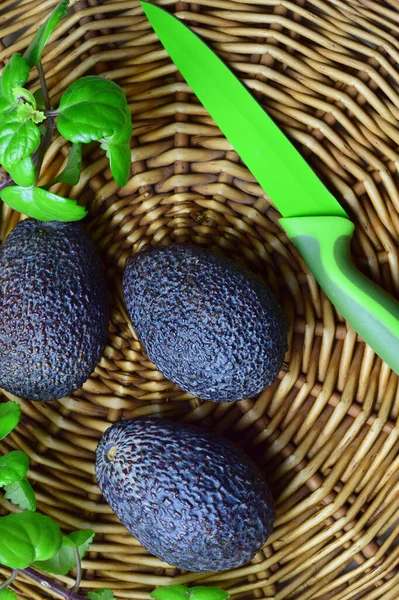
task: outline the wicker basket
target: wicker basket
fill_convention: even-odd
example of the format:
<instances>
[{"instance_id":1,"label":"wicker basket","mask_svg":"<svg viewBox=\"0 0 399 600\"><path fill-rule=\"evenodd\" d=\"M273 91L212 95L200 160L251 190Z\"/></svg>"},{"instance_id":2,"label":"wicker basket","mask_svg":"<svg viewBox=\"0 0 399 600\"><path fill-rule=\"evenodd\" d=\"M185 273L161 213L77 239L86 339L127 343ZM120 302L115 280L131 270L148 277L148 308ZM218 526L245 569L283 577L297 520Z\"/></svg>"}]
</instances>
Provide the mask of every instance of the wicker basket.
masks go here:
<instances>
[{"instance_id":1,"label":"wicker basket","mask_svg":"<svg viewBox=\"0 0 399 600\"><path fill-rule=\"evenodd\" d=\"M83 589L112 588L118 598L147 599L154 587L175 583L220 585L236 599L311 600L397 599L399 595L399 424L399 380L343 320L323 293L277 222L280 215L188 87L156 38L137 0L72 0L70 13L57 28L44 54L44 66L54 102L75 78L92 72L119 82L126 93L133 118L132 167L129 183L122 190L114 183L103 151L95 144L86 148L83 176L76 187L59 186L59 192L81 200L89 207L88 232L97 244L107 267L111 308L109 341L100 364L81 390L60 401L44 404L21 401L25 421L0 445L0 451L21 448L31 459L30 477L37 494L39 511L52 516L65 531L89 526L98 534L83 562ZM223 57L267 109L341 201L357 225L352 250L359 268L393 294L399 292L399 187L397 178L399 131L399 0L203 0L193 3L162 0L158 3L179 14ZM115 518L95 484L93 461L97 441L109 424L123 418L154 414L169 415L214 429L240 444L257 462L270 481L277 506L277 524L266 546L248 566L218 574L182 573L148 554ZM220 405L195 399L166 381L146 357L128 319L121 296L121 276L128 257L148 246L191 241L218 249L244 263L265 278L282 303L289 322L289 350L278 380L256 399ZM13 52L23 51L57 0L0 0L0 61L3 66ZM57 137L46 155L44 183L61 170L67 151ZM47 599L48 593L19 577L13 585L20 598ZM22 216L3 205L0 232L2 240ZM73 577L60 577L70 585ZM5 500L2 508L14 510Z\"/></svg>"}]
</instances>

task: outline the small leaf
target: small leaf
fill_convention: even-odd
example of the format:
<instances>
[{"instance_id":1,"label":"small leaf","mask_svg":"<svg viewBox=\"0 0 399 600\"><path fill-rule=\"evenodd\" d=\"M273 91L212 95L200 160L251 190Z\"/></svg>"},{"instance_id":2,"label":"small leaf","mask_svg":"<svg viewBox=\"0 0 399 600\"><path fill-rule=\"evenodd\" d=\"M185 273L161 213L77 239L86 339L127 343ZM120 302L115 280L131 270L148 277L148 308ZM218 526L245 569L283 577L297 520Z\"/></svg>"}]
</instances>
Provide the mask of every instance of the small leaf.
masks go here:
<instances>
[{"instance_id":1,"label":"small leaf","mask_svg":"<svg viewBox=\"0 0 399 600\"><path fill-rule=\"evenodd\" d=\"M17 482L24 478L29 468L29 458L25 452L19 451L11 451L0 458L0 487Z\"/></svg>"},{"instance_id":2,"label":"small leaf","mask_svg":"<svg viewBox=\"0 0 399 600\"><path fill-rule=\"evenodd\" d=\"M46 110L45 102L44 99L43 90L40 88L38 88L33 94L37 104L37 108L41 110L42 111Z\"/></svg>"},{"instance_id":3,"label":"small leaf","mask_svg":"<svg viewBox=\"0 0 399 600\"><path fill-rule=\"evenodd\" d=\"M31 121L21 122L18 117L17 111L13 111L0 123L0 164L4 165L17 162L30 155L38 148L41 137L40 131L37 126Z\"/></svg>"},{"instance_id":4,"label":"small leaf","mask_svg":"<svg viewBox=\"0 0 399 600\"><path fill-rule=\"evenodd\" d=\"M17 101L14 96L13 91L14 87L24 86L28 79L30 70L30 67L27 61L19 53L15 53L11 58L4 69L0 78L0 113L8 112L17 106Z\"/></svg>"},{"instance_id":5,"label":"small leaf","mask_svg":"<svg viewBox=\"0 0 399 600\"><path fill-rule=\"evenodd\" d=\"M175 585L165 586L156 589L150 593L150 597L154 598L156 600L187 600L188 598L189 590L186 586L177 584Z\"/></svg>"},{"instance_id":6,"label":"small leaf","mask_svg":"<svg viewBox=\"0 0 399 600\"><path fill-rule=\"evenodd\" d=\"M41 188L33 186L29 187L9 186L0 191L0 198L12 208L26 215L39 220L45 221L49 221L53 220L66 222L79 220L85 217L87 213L85 208L78 205L76 201L64 198Z\"/></svg>"},{"instance_id":7,"label":"small leaf","mask_svg":"<svg viewBox=\"0 0 399 600\"><path fill-rule=\"evenodd\" d=\"M111 171L114 178L118 185L122 187L126 185L131 165L131 152L129 144L125 142L121 143L114 142L111 137L110 140L106 139L101 143L101 147L106 151L106 156L109 158Z\"/></svg>"},{"instance_id":8,"label":"small leaf","mask_svg":"<svg viewBox=\"0 0 399 600\"><path fill-rule=\"evenodd\" d=\"M106 588L102 588L97 590L88 592L87 596L88 600L116 600L116 599L111 589Z\"/></svg>"},{"instance_id":9,"label":"small leaf","mask_svg":"<svg viewBox=\"0 0 399 600\"><path fill-rule=\"evenodd\" d=\"M23 510L34 511L36 510L36 500L35 493L31 485L27 479L24 478L19 481L6 486L4 487L5 494L5 498L18 507Z\"/></svg>"},{"instance_id":10,"label":"small leaf","mask_svg":"<svg viewBox=\"0 0 399 600\"><path fill-rule=\"evenodd\" d=\"M189 589L189 600L225 600L231 597L229 593L219 588L215 587L200 586L196 586Z\"/></svg>"},{"instance_id":11,"label":"small leaf","mask_svg":"<svg viewBox=\"0 0 399 600\"><path fill-rule=\"evenodd\" d=\"M32 186L35 180L35 170L32 158L30 155L20 161L15 163L10 163L5 162L3 165L6 170L9 174L15 183L19 186L27 187Z\"/></svg>"},{"instance_id":12,"label":"small leaf","mask_svg":"<svg viewBox=\"0 0 399 600\"><path fill-rule=\"evenodd\" d=\"M30 104L26 103L18 104L16 111L17 118L22 122L30 120L34 123L38 124L44 121L46 117L43 111L38 110Z\"/></svg>"},{"instance_id":13,"label":"small leaf","mask_svg":"<svg viewBox=\"0 0 399 600\"><path fill-rule=\"evenodd\" d=\"M12 91L15 99L18 100L23 100L34 108L36 108L36 100L34 96L30 91L26 89L21 86L15 86Z\"/></svg>"},{"instance_id":14,"label":"small leaf","mask_svg":"<svg viewBox=\"0 0 399 600\"><path fill-rule=\"evenodd\" d=\"M58 3L50 15L38 30L34 38L27 49L24 55L29 65L37 67L40 62L42 53L47 42L57 25L67 13L69 4L69 0L63 0Z\"/></svg>"},{"instance_id":15,"label":"small leaf","mask_svg":"<svg viewBox=\"0 0 399 600\"><path fill-rule=\"evenodd\" d=\"M39 569L53 574L64 575L68 574L70 570L76 567L76 559L73 547L78 550L80 558L83 558L84 554L88 549L94 537L94 531L88 529L71 533L69 536L64 536L62 540L62 545L57 554L48 560L44 561L37 561L32 565Z\"/></svg>"},{"instance_id":16,"label":"small leaf","mask_svg":"<svg viewBox=\"0 0 399 600\"><path fill-rule=\"evenodd\" d=\"M0 518L0 563L7 567L15 569L22 569L28 567L34 560L46 560L57 554L62 542L62 535L59 527L50 517L34 512L23 512L16 514L10 514Z\"/></svg>"},{"instance_id":17,"label":"small leaf","mask_svg":"<svg viewBox=\"0 0 399 600\"><path fill-rule=\"evenodd\" d=\"M16 594L12 591L6 588L2 590L0 590L0 600L18 600Z\"/></svg>"},{"instance_id":18,"label":"small leaf","mask_svg":"<svg viewBox=\"0 0 399 600\"><path fill-rule=\"evenodd\" d=\"M72 541L74 545L78 550L81 558L83 558L84 553L87 551L95 536L95 532L89 528L84 530L80 530L73 532L66 537Z\"/></svg>"},{"instance_id":19,"label":"small leaf","mask_svg":"<svg viewBox=\"0 0 399 600\"><path fill-rule=\"evenodd\" d=\"M79 180L81 171L82 159L82 155L81 144L77 143L72 145L69 151L67 163L63 171L53 180L46 186L49 187L58 182L62 182L71 185L75 185Z\"/></svg>"},{"instance_id":20,"label":"small leaf","mask_svg":"<svg viewBox=\"0 0 399 600\"><path fill-rule=\"evenodd\" d=\"M35 112L35 108L29 104L27 103L22 103L20 104L19 104L16 110L16 115L19 121L24 122L31 119Z\"/></svg>"},{"instance_id":21,"label":"small leaf","mask_svg":"<svg viewBox=\"0 0 399 600\"><path fill-rule=\"evenodd\" d=\"M130 156L129 142L132 132L132 126L130 113L124 93L121 87L114 82L98 76L86 76L76 81L66 90L61 99L58 111L57 129L64 138L72 142L88 143L92 141L100 141L110 160L112 173L118 184L122 186L126 184L131 163Z\"/></svg>"},{"instance_id":22,"label":"small leaf","mask_svg":"<svg viewBox=\"0 0 399 600\"><path fill-rule=\"evenodd\" d=\"M8 401L0 404L0 440L7 436L17 425L20 421L21 411L20 405L13 401Z\"/></svg>"}]
</instances>

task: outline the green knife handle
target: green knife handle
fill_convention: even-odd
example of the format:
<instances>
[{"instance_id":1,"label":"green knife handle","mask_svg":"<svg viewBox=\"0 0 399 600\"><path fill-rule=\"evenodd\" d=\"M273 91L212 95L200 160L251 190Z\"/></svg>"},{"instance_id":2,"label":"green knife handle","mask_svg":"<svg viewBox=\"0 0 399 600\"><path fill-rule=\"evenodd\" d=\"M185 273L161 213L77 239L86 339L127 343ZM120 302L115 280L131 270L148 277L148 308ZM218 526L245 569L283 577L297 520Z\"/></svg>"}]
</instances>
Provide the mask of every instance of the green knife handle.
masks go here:
<instances>
[{"instance_id":1,"label":"green knife handle","mask_svg":"<svg viewBox=\"0 0 399 600\"><path fill-rule=\"evenodd\" d=\"M390 295L357 270L352 261L350 251L350 242L354 229L353 223L344 217L328 216L313 216L311 217L299 217L281 218L279 222L302 255L321 287L334 305L365 342L399 375L399 303Z\"/></svg>"}]
</instances>

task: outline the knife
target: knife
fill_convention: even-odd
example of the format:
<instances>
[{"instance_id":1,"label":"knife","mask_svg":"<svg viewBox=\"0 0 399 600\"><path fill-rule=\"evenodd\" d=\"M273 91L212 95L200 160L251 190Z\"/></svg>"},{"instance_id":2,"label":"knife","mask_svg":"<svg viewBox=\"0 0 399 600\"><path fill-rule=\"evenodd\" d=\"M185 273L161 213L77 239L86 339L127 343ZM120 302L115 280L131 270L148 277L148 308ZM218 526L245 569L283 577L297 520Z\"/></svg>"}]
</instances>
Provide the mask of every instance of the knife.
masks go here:
<instances>
[{"instance_id":1,"label":"knife","mask_svg":"<svg viewBox=\"0 0 399 600\"><path fill-rule=\"evenodd\" d=\"M350 242L355 228L347 214L335 197L330 193L301 155L247 89L205 42L179 19L157 5L141 1L145 14L169 55L188 84L282 215L279 223L300 252L319 284L336 308L364 340L395 372L399 375L399 302L356 269L351 259Z\"/></svg>"}]
</instances>

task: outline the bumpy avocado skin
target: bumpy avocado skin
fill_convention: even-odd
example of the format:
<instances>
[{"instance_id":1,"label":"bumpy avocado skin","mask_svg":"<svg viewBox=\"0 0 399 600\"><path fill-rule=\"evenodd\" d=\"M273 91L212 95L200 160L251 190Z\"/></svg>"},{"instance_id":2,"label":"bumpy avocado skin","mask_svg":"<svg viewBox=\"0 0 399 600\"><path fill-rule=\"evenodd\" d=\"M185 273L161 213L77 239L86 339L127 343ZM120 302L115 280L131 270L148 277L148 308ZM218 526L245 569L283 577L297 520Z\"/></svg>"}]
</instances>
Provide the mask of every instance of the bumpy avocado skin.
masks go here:
<instances>
[{"instance_id":1,"label":"bumpy avocado skin","mask_svg":"<svg viewBox=\"0 0 399 600\"><path fill-rule=\"evenodd\" d=\"M80 388L93 371L100 360L107 340L109 317L104 276L100 260L92 243L77 224L54 222L44 222L28 219L19 223L7 237L0 250L0 387L17 396L34 401L45 401L63 397Z\"/></svg>"},{"instance_id":2,"label":"bumpy avocado skin","mask_svg":"<svg viewBox=\"0 0 399 600\"><path fill-rule=\"evenodd\" d=\"M283 312L274 295L262 279L256 276L248 269L227 258L200 247L176 244L166 247L157 247L135 255L129 261L124 272L123 287L126 306L134 328L148 356L165 377L186 391L202 399L220 402L227 402L255 396L274 381L282 365L287 347L287 330Z\"/></svg>"},{"instance_id":3,"label":"bumpy avocado skin","mask_svg":"<svg viewBox=\"0 0 399 600\"><path fill-rule=\"evenodd\" d=\"M169 564L188 571L222 571L245 565L261 549L270 534L274 520L274 504L268 485L255 464L238 448L221 436L193 425L161 418L140 418L122 421L108 428L101 439L96 451L96 475L99 486L106 500L121 522L148 551Z\"/></svg>"}]
</instances>

